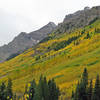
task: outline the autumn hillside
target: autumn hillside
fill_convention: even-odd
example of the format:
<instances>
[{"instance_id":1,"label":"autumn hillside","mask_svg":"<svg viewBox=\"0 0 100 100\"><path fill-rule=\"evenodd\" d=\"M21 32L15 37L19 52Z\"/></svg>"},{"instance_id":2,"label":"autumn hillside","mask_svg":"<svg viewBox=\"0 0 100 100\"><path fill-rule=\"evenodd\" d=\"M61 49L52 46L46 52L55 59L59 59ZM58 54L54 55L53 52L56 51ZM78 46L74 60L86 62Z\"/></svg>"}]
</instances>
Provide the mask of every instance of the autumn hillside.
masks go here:
<instances>
[{"instance_id":1,"label":"autumn hillside","mask_svg":"<svg viewBox=\"0 0 100 100\"><path fill-rule=\"evenodd\" d=\"M55 78L55 80L58 86L60 87L63 98L67 97L65 96L70 96L72 91L75 87L73 84L77 83L77 80L79 80L81 76L81 74L84 68L87 67L89 74L90 77L88 78L95 78L98 72L99 74L100 72L100 21L98 18L97 20L93 22L89 25L82 28L79 28L72 31L70 31L70 34L66 32L64 33L60 33L54 32L44 39L38 44L34 47L29 49L23 53L16 57L10 60L0 64L0 81L5 81L10 77L13 81L13 88L14 92L18 93L18 95L24 94L23 93L25 88L25 84L29 83L32 79L35 79L38 83L38 79L42 73L45 77L46 75L48 79Z\"/></svg>"}]
</instances>

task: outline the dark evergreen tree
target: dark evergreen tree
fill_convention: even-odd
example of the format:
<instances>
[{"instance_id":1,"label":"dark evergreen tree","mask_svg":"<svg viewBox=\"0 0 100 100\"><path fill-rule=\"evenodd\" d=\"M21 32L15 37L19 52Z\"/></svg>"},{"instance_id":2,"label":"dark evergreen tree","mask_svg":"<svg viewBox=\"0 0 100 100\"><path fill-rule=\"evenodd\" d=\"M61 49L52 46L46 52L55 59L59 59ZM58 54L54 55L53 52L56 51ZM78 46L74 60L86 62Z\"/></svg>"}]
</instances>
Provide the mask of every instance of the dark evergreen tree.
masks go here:
<instances>
[{"instance_id":1,"label":"dark evergreen tree","mask_svg":"<svg viewBox=\"0 0 100 100\"><path fill-rule=\"evenodd\" d=\"M49 90L46 78L41 76L39 82L39 84L37 86L35 95L34 100L50 100L48 99L49 97Z\"/></svg>"},{"instance_id":2,"label":"dark evergreen tree","mask_svg":"<svg viewBox=\"0 0 100 100\"><path fill-rule=\"evenodd\" d=\"M16 94L13 95L13 100L16 100Z\"/></svg>"},{"instance_id":3,"label":"dark evergreen tree","mask_svg":"<svg viewBox=\"0 0 100 100\"><path fill-rule=\"evenodd\" d=\"M7 92L7 100L11 100L13 98L12 85L12 80L10 79L8 79Z\"/></svg>"},{"instance_id":4,"label":"dark evergreen tree","mask_svg":"<svg viewBox=\"0 0 100 100\"><path fill-rule=\"evenodd\" d=\"M43 78L43 83L41 84L43 84L42 88L43 86L42 90L43 88L43 96L44 100L49 100L49 90L48 83L46 79L46 77Z\"/></svg>"},{"instance_id":5,"label":"dark evergreen tree","mask_svg":"<svg viewBox=\"0 0 100 100\"><path fill-rule=\"evenodd\" d=\"M91 79L89 84L88 91L88 100L92 100L93 90L92 80Z\"/></svg>"},{"instance_id":6,"label":"dark evergreen tree","mask_svg":"<svg viewBox=\"0 0 100 100\"><path fill-rule=\"evenodd\" d=\"M7 100L7 97L6 86L4 82L2 82L0 86L0 100Z\"/></svg>"},{"instance_id":7,"label":"dark evergreen tree","mask_svg":"<svg viewBox=\"0 0 100 100\"><path fill-rule=\"evenodd\" d=\"M41 76L38 84L35 89L34 99L32 100L42 100L42 85L41 87L42 76Z\"/></svg>"},{"instance_id":8,"label":"dark evergreen tree","mask_svg":"<svg viewBox=\"0 0 100 100\"><path fill-rule=\"evenodd\" d=\"M46 77L42 77L41 75L39 82L39 83L36 88L35 91L35 93L34 100L58 100L58 98L60 94L59 89L56 85L57 84L53 81L55 80L49 80L47 83Z\"/></svg>"},{"instance_id":9,"label":"dark evergreen tree","mask_svg":"<svg viewBox=\"0 0 100 100\"><path fill-rule=\"evenodd\" d=\"M74 100L87 100L87 92L88 80L88 76L87 69L85 68L83 73L82 76L81 80L82 81L78 82L77 87L75 93Z\"/></svg>"},{"instance_id":10,"label":"dark evergreen tree","mask_svg":"<svg viewBox=\"0 0 100 100\"><path fill-rule=\"evenodd\" d=\"M79 96L80 100L87 100L87 93L85 84L82 82L81 82L79 86Z\"/></svg>"},{"instance_id":11,"label":"dark evergreen tree","mask_svg":"<svg viewBox=\"0 0 100 100\"><path fill-rule=\"evenodd\" d=\"M88 80L88 76L87 69L85 68L83 73L81 81L79 85L79 94L81 95L79 95L81 100L87 100L87 92Z\"/></svg>"},{"instance_id":12,"label":"dark evergreen tree","mask_svg":"<svg viewBox=\"0 0 100 100\"><path fill-rule=\"evenodd\" d=\"M85 86L85 88L88 84L88 73L86 68L85 68L83 73L81 81Z\"/></svg>"},{"instance_id":13,"label":"dark evergreen tree","mask_svg":"<svg viewBox=\"0 0 100 100\"><path fill-rule=\"evenodd\" d=\"M34 97L36 85L35 81L34 79L31 83L31 85L30 85L28 94L29 96L28 100L34 100ZM26 93L27 95L27 91L26 89Z\"/></svg>"},{"instance_id":14,"label":"dark evergreen tree","mask_svg":"<svg viewBox=\"0 0 100 100\"><path fill-rule=\"evenodd\" d=\"M74 94L74 100L80 100L80 96L79 93L80 95L79 86L80 85L79 82L78 82L75 93Z\"/></svg>"},{"instance_id":15,"label":"dark evergreen tree","mask_svg":"<svg viewBox=\"0 0 100 100\"><path fill-rule=\"evenodd\" d=\"M49 94L50 92L49 97L49 99L47 100L58 100L58 98L60 94L59 88L57 87L55 81L54 83L54 79L50 80L49 80L48 84L49 88Z\"/></svg>"},{"instance_id":16,"label":"dark evergreen tree","mask_svg":"<svg viewBox=\"0 0 100 100\"><path fill-rule=\"evenodd\" d=\"M96 82L95 81L95 86L93 94L93 99L91 100L100 100L100 84L99 75L97 75Z\"/></svg>"},{"instance_id":17,"label":"dark evergreen tree","mask_svg":"<svg viewBox=\"0 0 100 100\"><path fill-rule=\"evenodd\" d=\"M74 100L74 95L75 97L74 92L75 91L72 91L72 93L71 100Z\"/></svg>"}]
</instances>

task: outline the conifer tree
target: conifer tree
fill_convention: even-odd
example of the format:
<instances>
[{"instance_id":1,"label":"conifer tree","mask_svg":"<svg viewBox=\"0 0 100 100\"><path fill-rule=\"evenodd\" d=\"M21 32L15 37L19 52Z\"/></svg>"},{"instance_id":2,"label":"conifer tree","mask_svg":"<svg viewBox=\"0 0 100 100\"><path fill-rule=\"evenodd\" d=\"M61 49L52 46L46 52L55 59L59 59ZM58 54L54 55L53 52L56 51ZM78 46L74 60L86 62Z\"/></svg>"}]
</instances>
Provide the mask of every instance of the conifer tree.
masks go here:
<instances>
[{"instance_id":1,"label":"conifer tree","mask_svg":"<svg viewBox=\"0 0 100 100\"><path fill-rule=\"evenodd\" d=\"M88 76L87 69L85 68L83 73L82 76L81 80L82 81L78 82L77 87L75 93L74 100L87 100L87 92L88 80Z\"/></svg>"},{"instance_id":2,"label":"conifer tree","mask_svg":"<svg viewBox=\"0 0 100 100\"><path fill-rule=\"evenodd\" d=\"M2 82L0 86L0 100L7 100L7 97L6 86L4 82Z\"/></svg>"},{"instance_id":3,"label":"conifer tree","mask_svg":"<svg viewBox=\"0 0 100 100\"><path fill-rule=\"evenodd\" d=\"M13 98L12 87L12 80L10 79L8 79L7 92L7 100L11 100Z\"/></svg>"},{"instance_id":4,"label":"conifer tree","mask_svg":"<svg viewBox=\"0 0 100 100\"><path fill-rule=\"evenodd\" d=\"M48 83L46 77L44 77L43 80L43 96L44 100L49 100L49 90Z\"/></svg>"},{"instance_id":5,"label":"conifer tree","mask_svg":"<svg viewBox=\"0 0 100 100\"><path fill-rule=\"evenodd\" d=\"M85 68L82 76L82 80L80 80L84 83L85 87L88 85L88 73L86 68Z\"/></svg>"},{"instance_id":6,"label":"conifer tree","mask_svg":"<svg viewBox=\"0 0 100 100\"><path fill-rule=\"evenodd\" d=\"M49 94L50 92L49 97L49 99L47 100L58 100L58 98L60 94L59 88L57 87L55 81L54 83L54 79L50 80L49 80L48 84L49 88Z\"/></svg>"},{"instance_id":7,"label":"conifer tree","mask_svg":"<svg viewBox=\"0 0 100 100\"><path fill-rule=\"evenodd\" d=\"M79 92L81 100L87 100L87 92L88 80L88 73L86 68L85 67L83 74L82 73L82 77L79 87L79 91L80 93Z\"/></svg>"},{"instance_id":8,"label":"conifer tree","mask_svg":"<svg viewBox=\"0 0 100 100\"><path fill-rule=\"evenodd\" d=\"M36 85L35 81L34 79L31 83L31 84L29 88L29 93L28 91L29 96L28 100L34 100L34 97ZM26 92L27 92L27 91L26 90Z\"/></svg>"},{"instance_id":9,"label":"conifer tree","mask_svg":"<svg viewBox=\"0 0 100 100\"><path fill-rule=\"evenodd\" d=\"M35 95L34 100L50 100L48 99L49 95L49 90L46 78L42 76L41 75L39 82L39 83L36 88L36 92Z\"/></svg>"},{"instance_id":10,"label":"conifer tree","mask_svg":"<svg viewBox=\"0 0 100 100\"><path fill-rule=\"evenodd\" d=\"M92 100L93 90L92 80L91 79L89 84L88 91L88 100Z\"/></svg>"},{"instance_id":11,"label":"conifer tree","mask_svg":"<svg viewBox=\"0 0 100 100\"><path fill-rule=\"evenodd\" d=\"M13 100L16 100L16 94L13 95Z\"/></svg>"},{"instance_id":12,"label":"conifer tree","mask_svg":"<svg viewBox=\"0 0 100 100\"><path fill-rule=\"evenodd\" d=\"M42 76L41 76L38 84L35 89L34 99L32 100L42 100L42 88L41 90L42 85L41 87Z\"/></svg>"},{"instance_id":13,"label":"conifer tree","mask_svg":"<svg viewBox=\"0 0 100 100\"><path fill-rule=\"evenodd\" d=\"M79 85L80 85L79 82L78 80L78 82L75 93L74 94L74 100L80 100L80 96Z\"/></svg>"},{"instance_id":14,"label":"conifer tree","mask_svg":"<svg viewBox=\"0 0 100 100\"><path fill-rule=\"evenodd\" d=\"M93 100L100 100L100 84L99 75L97 75L96 82L95 81L95 86L93 96Z\"/></svg>"},{"instance_id":15,"label":"conifer tree","mask_svg":"<svg viewBox=\"0 0 100 100\"><path fill-rule=\"evenodd\" d=\"M58 98L60 94L59 89L56 85L56 84L53 79L48 81L47 81L46 77L41 76L38 84L36 87L35 91L35 95L33 100L58 100Z\"/></svg>"},{"instance_id":16,"label":"conifer tree","mask_svg":"<svg viewBox=\"0 0 100 100\"><path fill-rule=\"evenodd\" d=\"M79 98L82 100L87 100L87 94L86 87L82 81L79 86Z\"/></svg>"},{"instance_id":17,"label":"conifer tree","mask_svg":"<svg viewBox=\"0 0 100 100\"><path fill-rule=\"evenodd\" d=\"M74 100L74 91L72 91L72 93L71 100Z\"/></svg>"}]
</instances>

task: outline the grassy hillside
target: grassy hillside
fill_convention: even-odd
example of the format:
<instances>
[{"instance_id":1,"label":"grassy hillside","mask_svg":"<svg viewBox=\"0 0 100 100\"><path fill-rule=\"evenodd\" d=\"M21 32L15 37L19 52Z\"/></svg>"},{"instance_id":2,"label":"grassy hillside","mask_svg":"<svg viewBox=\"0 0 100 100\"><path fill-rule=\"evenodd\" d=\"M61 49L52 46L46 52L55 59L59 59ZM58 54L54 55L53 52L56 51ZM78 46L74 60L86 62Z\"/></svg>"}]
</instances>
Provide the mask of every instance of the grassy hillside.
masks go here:
<instances>
[{"instance_id":1,"label":"grassy hillside","mask_svg":"<svg viewBox=\"0 0 100 100\"><path fill-rule=\"evenodd\" d=\"M80 79L82 71L83 71L84 67L88 67L87 68L89 72L89 78L96 78L94 77L98 74L96 73L100 73L100 27L100 20L97 20L97 21L90 25L80 29L77 29L73 31L69 34L70 33L62 33L64 34L59 33L55 34L55 33L50 34L48 38L44 39L41 43L32 48L31 48L13 59L10 60L0 64L0 81L5 81L10 77L13 81L13 90L18 93L21 94L25 91L24 90L25 85L33 79L36 79L37 83L39 78L39 77L42 73L45 77L46 75L48 79L53 78L55 78L55 80L57 84L60 88L62 93L63 98L66 98L66 96L70 96L72 89L76 86L72 84L75 84Z\"/></svg>"}]
</instances>

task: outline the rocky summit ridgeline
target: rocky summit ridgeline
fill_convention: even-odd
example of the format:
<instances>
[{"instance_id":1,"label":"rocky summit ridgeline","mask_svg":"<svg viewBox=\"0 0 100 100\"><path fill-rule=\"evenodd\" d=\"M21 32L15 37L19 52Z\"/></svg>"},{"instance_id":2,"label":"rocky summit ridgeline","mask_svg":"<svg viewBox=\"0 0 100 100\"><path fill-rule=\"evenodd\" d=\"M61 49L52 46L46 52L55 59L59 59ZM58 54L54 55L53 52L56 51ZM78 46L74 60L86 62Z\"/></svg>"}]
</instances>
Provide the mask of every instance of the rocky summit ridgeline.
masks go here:
<instances>
[{"instance_id":1,"label":"rocky summit ridgeline","mask_svg":"<svg viewBox=\"0 0 100 100\"><path fill-rule=\"evenodd\" d=\"M6 60L7 59L11 59L8 57L12 57L17 55L27 49L30 48L36 44L40 42L39 41L43 39L44 38L56 28L56 26L53 22L49 22L49 23L38 30L28 33L24 32L22 32L9 43L8 44L8 45L1 46L0 49L0 62L2 62Z\"/></svg>"},{"instance_id":2,"label":"rocky summit ridgeline","mask_svg":"<svg viewBox=\"0 0 100 100\"><path fill-rule=\"evenodd\" d=\"M69 32L77 28L81 28L92 23L93 22L98 18L100 18L100 6L94 6L96 7L88 8L90 7L85 7L84 10L80 10L72 14L66 15L63 21L63 22L58 25L58 30L56 31L60 33Z\"/></svg>"}]
</instances>

